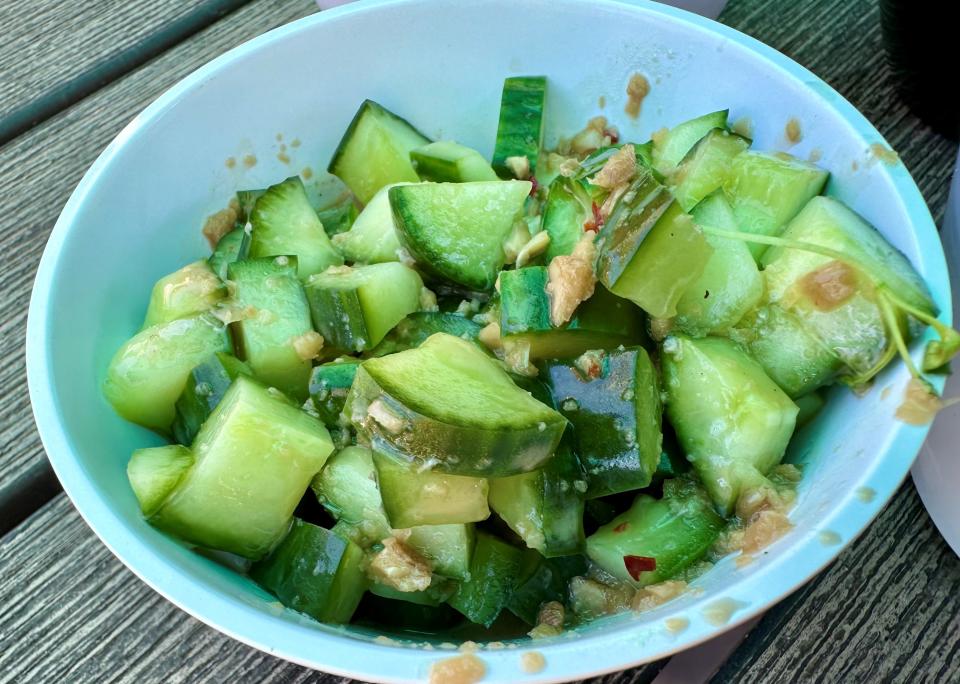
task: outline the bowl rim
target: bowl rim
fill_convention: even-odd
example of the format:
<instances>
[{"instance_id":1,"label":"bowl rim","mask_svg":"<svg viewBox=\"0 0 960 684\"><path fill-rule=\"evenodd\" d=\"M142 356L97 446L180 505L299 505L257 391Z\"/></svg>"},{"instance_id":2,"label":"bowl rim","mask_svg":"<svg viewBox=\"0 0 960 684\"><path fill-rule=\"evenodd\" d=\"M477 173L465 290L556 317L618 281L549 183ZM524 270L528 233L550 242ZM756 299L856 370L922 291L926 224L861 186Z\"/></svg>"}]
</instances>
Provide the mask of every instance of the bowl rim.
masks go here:
<instances>
[{"instance_id":1,"label":"bowl rim","mask_svg":"<svg viewBox=\"0 0 960 684\"><path fill-rule=\"evenodd\" d=\"M375 12L381 7L422 3L429 0L365 0L317 13L275 29L239 45L202 66L170 88L125 126L88 170L68 200L49 237L35 279L29 307L26 341L26 366L33 413L48 459L77 510L112 553L145 583L187 613L234 639L292 662L343 676L388 683L422 681L431 662L448 652L398 647L366 641L332 631L304 628L195 581L183 571L173 568L86 484L88 477L64 428L52 380L48 334L51 297L61 253L78 212L97 181L127 141L234 60L301 31L349 15ZM696 625L676 636L643 634L639 625L625 625L614 631L534 642L515 650L482 650L489 681L517 681L518 654L532 648L546 655L547 667L537 675L523 675L524 681L545 683L567 681L621 670L664 657L706 641L757 616L814 577L866 528L902 483L930 428L900 425L886 445L886 453L907 456L882 458L872 472L872 479L885 483L872 505L839 505L826 523L842 537L843 543L825 548L812 533L793 541L789 563L777 562L763 569L756 580L775 574L777 579L761 601L752 601L723 626ZM732 28L688 12L646 0L552 0L567 5L593 4L643 16L656 15L695 31L717 35L755 53L790 79L812 88L867 144L887 142L858 110L817 76L776 50ZM937 288L945 322L951 323L951 294L943 250L931 214L911 176L902 163L882 170L890 176L924 257L928 281ZM720 595L737 595L735 582Z\"/></svg>"}]
</instances>

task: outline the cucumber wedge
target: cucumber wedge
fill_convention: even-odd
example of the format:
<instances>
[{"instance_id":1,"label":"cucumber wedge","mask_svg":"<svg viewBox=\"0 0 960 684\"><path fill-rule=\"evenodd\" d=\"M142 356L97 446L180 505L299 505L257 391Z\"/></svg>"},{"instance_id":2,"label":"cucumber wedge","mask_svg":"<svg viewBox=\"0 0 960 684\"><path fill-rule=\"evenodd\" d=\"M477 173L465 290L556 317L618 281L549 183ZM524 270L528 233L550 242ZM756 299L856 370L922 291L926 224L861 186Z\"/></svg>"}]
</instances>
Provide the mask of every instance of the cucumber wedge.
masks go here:
<instances>
[{"instance_id":1,"label":"cucumber wedge","mask_svg":"<svg viewBox=\"0 0 960 684\"><path fill-rule=\"evenodd\" d=\"M308 304L297 275L296 259L286 257L278 257L235 262L229 266L229 278L235 285L235 300L238 307L251 315L231 324L238 353L248 364L257 378L301 401L307 397L307 387L312 361L298 350L298 340L313 333Z\"/></svg>"},{"instance_id":2,"label":"cucumber wedge","mask_svg":"<svg viewBox=\"0 0 960 684\"><path fill-rule=\"evenodd\" d=\"M491 508L522 538L529 548L537 550L547 557L562 556L582 553L584 546L583 513L586 482L580 463L570 448L561 444L554 456L538 471L490 480L489 503Z\"/></svg>"},{"instance_id":3,"label":"cucumber wedge","mask_svg":"<svg viewBox=\"0 0 960 684\"><path fill-rule=\"evenodd\" d=\"M355 376L360 361L352 359L327 363L314 367L311 372L308 389L313 407L323 422L329 427L338 427L346 398Z\"/></svg>"},{"instance_id":4,"label":"cucumber wedge","mask_svg":"<svg viewBox=\"0 0 960 684\"><path fill-rule=\"evenodd\" d=\"M373 196L357 217L349 231L333 237L332 241L347 261L368 264L398 261L403 250L396 230L388 193L391 188L410 183L393 183L384 186Z\"/></svg>"},{"instance_id":5,"label":"cucumber wedge","mask_svg":"<svg viewBox=\"0 0 960 684\"><path fill-rule=\"evenodd\" d=\"M573 577L586 575L588 570L586 559L580 555L545 559L538 552L528 551L523 556L516 586L512 591L506 607L509 611L531 626L536 625L539 611L543 604L550 601L567 602L567 591L569 582Z\"/></svg>"},{"instance_id":6,"label":"cucumber wedge","mask_svg":"<svg viewBox=\"0 0 960 684\"><path fill-rule=\"evenodd\" d=\"M530 359L561 358L573 358L590 349L608 349L623 345L634 345L645 341L642 312L630 303L611 294L601 286L596 288L593 296L578 307L572 319L559 328L552 325L550 317L550 298L545 289L548 281L547 267L533 266L500 273L500 327L504 345L517 344L529 345Z\"/></svg>"},{"instance_id":7,"label":"cucumber wedge","mask_svg":"<svg viewBox=\"0 0 960 684\"><path fill-rule=\"evenodd\" d=\"M109 365L103 387L104 395L119 415L127 420L162 433L167 433L175 417L175 404L182 392L192 369L215 353L232 351L225 326L213 316L203 314L192 318L179 319L143 330L128 341L116 352Z\"/></svg>"},{"instance_id":8,"label":"cucumber wedge","mask_svg":"<svg viewBox=\"0 0 960 684\"><path fill-rule=\"evenodd\" d=\"M489 517L487 480L481 478L460 476L428 471L422 472L375 452L374 461L377 471L383 504L392 527L397 529L428 525L444 525L475 522Z\"/></svg>"},{"instance_id":9,"label":"cucumber wedge","mask_svg":"<svg viewBox=\"0 0 960 684\"><path fill-rule=\"evenodd\" d=\"M207 262L211 268L221 280L226 280L229 263L246 259L249 253L250 235L242 228L236 228L221 238Z\"/></svg>"},{"instance_id":10,"label":"cucumber wedge","mask_svg":"<svg viewBox=\"0 0 960 684\"><path fill-rule=\"evenodd\" d=\"M409 157L410 151L431 141L406 121L375 102L366 99L360 106L338 146L328 167L329 172L339 177L350 189L362 204L367 204L384 185L401 182L415 182L419 179Z\"/></svg>"},{"instance_id":11,"label":"cucumber wedge","mask_svg":"<svg viewBox=\"0 0 960 684\"><path fill-rule=\"evenodd\" d=\"M714 129L726 129L728 114L728 110L719 110L684 122L672 128L663 136L655 137L652 152L653 164L657 171L665 176L671 173L693 147L709 132Z\"/></svg>"},{"instance_id":12,"label":"cucumber wedge","mask_svg":"<svg viewBox=\"0 0 960 684\"><path fill-rule=\"evenodd\" d=\"M549 186L546 202L543 207L540 228L550 236L550 242L544 255L547 263L556 256L562 256L571 254L575 246L583 236L585 222L592 217L591 199L578 181L559 175Z\"/></svg>"},{"instance_id":13,"label":"cucumber wedge","mask_svg":"<svg viewBox=\"0 0 960 684\"><path fill-rule=\"evenodd\" d=\"M438 525L426 525L409 528L409 536L405 543L431 562L434 574L458 580L468 580L470 575L470 567L475 541L474 525L470 524L442 524Z\"/></svg>"},{"instance_id":14,"label":"cucumber wedge","mask_svg":"<svg viewBox=\"0 0 960 684\"><path fill-rule=\"evenodd\" d=\"M361 435L370 442L374 449L417 467L476 477L501 477L535 470L552 455L566 426L566 420L558 413L517 387L499 364L471 342L439 332L416 349L364 361L359 369L344 410Z\"/></svg>"},{"instance_id":15,"label":"cucumber wedge","mask_svg":"<svg viewBox=\"0 0 960 684\"><path fill-rule=\"evenodd\" d=\"M364 447L354 446L344 448L333 455L312 482L311 487L319 502L340 522L350 524L359 534L355 539L366 548L390 536L391 526L384 509L371 450Z\"/></svg>"},{"instance_id":16,"label":"cucumber wedge","mask_svg":"<svg viewBox=\"0 0 960 684\"><path fill-rule=\"evenodd\" d=\"M142 329L174 320L193 316L210 310L227 297L227 288L205 259L190 264L160 279L153 287L150 300Z\"/></svg>"},{"instance_id":17,"label":"cucumber wedge","mask_svg":"<svg viewBox=\"0 0 960 684\"><path fill-rule=\"evenodd\" d=\"M473 342L481 349L486 350L478 340L479 334L483 327L465 316L455 313L420 311L411 314L397 324L376 347L365 354L369 357L378 357L418 347L433 334L443 332Z\"/></svg>"},{"instance_id":18,"label":"cucumber wedge","mask_svg":"<svg viewBox=\"0 0 960 684\"><path fill-rule=\"evenodd\" d=\"M494 622L509 600L520 566L523 552L516 548L484 532L478 532L470 573L470 579L461 583L452 597L448 601L450 605L473 622L488 627Z\"/></svg>"},{"instance_id":19,"label":"cucumber wedge","mask_svg":"<svg viewBox=\"0 0 960 684\"><path fill-rule=\"evenodd\" d=\"M784 153L770 154L748 151L734 157L724 188L733 208L740 230L756 234L770 236L779 235L790 220L813 198L823 191L829 176L828 172L811 163L796 158ZM750 244L751 252L758 260L767 248L764 244Z\"/></svg>"},{"instance_id":20,"label":"cucumber wedge","mask_svg":"<svg viewBox=\"0 0 960 684\"><path fill-rule=\"evenodd\" d=\"M544 123L544 113L547 85L546 76L528 77L513 77L505 79L502 92L500 114L492 165L501 178L512 178L516 177L507 159L514 157L524 157L528 160L530 176L536 173L545 128Z\"/></svg>"},{"instance_id":21,"label":"cucumber wedge","mask_svg":"<svg viewBox=\"0 0 960 684\"><path fill-rule=\"evenodd\" d=\"M644 494L638 496L629 510L605 525L587 539L587 553L591 560L608 573L621 580L639 587L666 581L701 558L715 542L726 523L714 510L709 499L697 485L690 480L678 479L664 483L664 497L659 500ZM648 565L656 565L653 570L640 570ZM639 558L645 560L632 563L631 558Z\"/></svg>"},{"instance_id":22,"label":"cucumber wedge","mask_svg":"<svg viewBox=\"0 0 960 684\"><path fill-rule=\"evenodd\" d=\"M363 569L363 551L356 545L323 528L295 519L289 534L269 557L255 564L250 571L251 578L274 595L287 607L310 616L321 622L339 624L347 623L353 615L367 587L367 582Z\"/></svg>"},{"instance_id":23,"label":"cucumber wedge","mask_svg":"<svg viewBox=\"0 0 960 684\"><path fill-rule=\"evenodd\" d=\"M330 266L343 264L342 256L333 246L308 198L300 177L295 176L269 188L257 201L251 216L252 229L250 251L251 258L292 255L297 257L298 274L301 278L321 272Z\"/></svg>"},{"instance_id":24,"label":"cucumber wedge","mask_svg":"<svg viewBox=\"0 0 960 684\"><path fill-rule=\"evenodd\" d=\"M250 368L230 354L222 352L218 352L192 370L188 377L186 385L175 405L176 417L172 426L173 437L181 444L190 445L203 424L220 402L235 378L239 375L252 375Z\"/></svg>"},{"instance_id":25,"label":"cucumber wedge","mask_svg":"<svg viewBox=\"0 0 960 684\"><path fill-rule=\"evenodd\" d=\"M149 518L160 508L170 493L174 491L194 463L194 458L190 449L181 445L169 445L142 449L134 451L127 466L127 476L144 516Z\"/></svg>"},{"instance_id":26,"label":"cucumber wedge","mask_svg":"<svg viewBox=\"0 0 960 684\"><path fill-rule=\"evenodd\" d=\"M522 213L532 185L526 181L467 183L431 183L394 187L389 190L389 199L400 240L422 269L437 277L476 291L488 291L492 289L498 273L505 260L503 242L509 237Z\"/></svg>"},{"instance_id":27,"label":"cucumber wedge","mask_svg":"<svg viewBox=\"0 0 960 684\"><path fill-rule=\"evenodd\" d=\"M706 234L705 238L713 250L700 277L689 286L677 303L676 325L681 330L695 336L724 333L758 305L764 294L764 280L745 242ZM702 201L693 211L694 220L698 225L736 232L737 227L734 215L722 192L718 191Z\"/></svg>"},{"instance_id":28,"label":"cucumber wedge","mask_svg":"<svg viewBox=\"0 0 960 684\"><path fill-rule=\"evenodd\" d=\"M555 363L546 368L555 404L573 426L574 448L585 470L588 485L586 497L593 498L649 486L658 465L662 449L660 390L656 371L647 352L639 347L620 350L587 352L573 364Z\"/></svg>"},{"instance_id":29,"label":"cucumber wedge","mask_svg":"<svg viewBox=\"0 0 960 684\"><path fill-rule=\"evenodd\" d=\"M240 374L202 428L192 446L195 462L174 490L149 520L153 525L190 543L233 553L255 560L265 555L287 533L294 510L317 472L322 468L333 448L327 429L320 422L254 380Z\"/></svg>"},{"instance_id":30,"label":"cucumber wedge","mask_svg":"<svg viewBox=\"0 0 960 684\"><path fill-rule=\"evenodd\" d=\"M742 491L753 485L762 483L767 472L780 462L794 429L798 408L783 391L767 376L762 367L735 343L721 338L694 339L679 335L666 338L662 346L661 363L667 397L666 410L682 447L721 514L725 516L731 514Z\"/></svg>"},{"instance_id":31,"label":"cucumber wedge","mask_svg":"<svg viewBox=\"0 0 960 684\"><path fill-rule=\"evenodd\" d=\"M475 150L451 141L437 141L415 149L410 152L410 157L414 167L421 180L440 182L498 181L498 177L491 166L481 154Z\"/></svg>"},{"instance_id":32,"label":"cucumber wedge","mask_svg":"<svg viewBox=\"0 0 960 684\"><path fill-rule=\"evenodd\" d=\"M678 202L685 211L689 211L706 197L724 186L731 172L733 158L749 148L750 141L723 128L714 128L707 133L686 155L670 176L669 183Z\"/></svg>"},{"instance_id":33,"label":"cucumber wedge","mask_svg":"<svg viewBox=\"0 0 960 684\"><path fill-rule=\"evenodd\" d=\"M358 353L377 345L392 328L409 314L418 311L423 284L419 275L413 270L399 263L394 262L355 267L339 267L309 277L304 286L314 326L324 338L324 343L331 353Z\"/></svg>"},{"instance_id":34,"label":"cucumber wedge","mask_svg":"<svg viewBox=\"0 0 960 684\"><path fill-rule=\"evenodd\" d=\"M632 301L655 318L670 318L676 313L676 304L690 284L702 274L712 250L701 231L673 199L669 191L642 169L617 204L598 236L599 255L597 265L598 278L614 294Z\"/></svg>"},{"instance_id":35,"label":"cucumber wedge","mask_svg":"<svg viewBox=\"0 0 960 684\"><path fill-rule=\"evenodd\" d=\"M331 239L335 236L350 231L360 212L352 195L348 193L345 198L341 198L335 203L315 210L327 234Z\"/></svg>"}]
</instances>

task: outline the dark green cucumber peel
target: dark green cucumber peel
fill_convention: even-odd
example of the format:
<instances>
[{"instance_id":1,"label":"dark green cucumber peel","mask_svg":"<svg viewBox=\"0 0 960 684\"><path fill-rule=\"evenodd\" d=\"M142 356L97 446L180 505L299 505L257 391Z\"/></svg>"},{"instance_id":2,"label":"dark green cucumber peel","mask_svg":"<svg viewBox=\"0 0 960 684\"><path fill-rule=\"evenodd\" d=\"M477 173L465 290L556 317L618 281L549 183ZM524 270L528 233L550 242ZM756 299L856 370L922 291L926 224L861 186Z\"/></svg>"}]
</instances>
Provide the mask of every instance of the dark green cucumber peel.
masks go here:
<instances>
[{"instance_id":1,"label":"dark green cucumber peel","mask_svg":"<svg viewBox=\"0 0 960 684\"><path fill-rule=\"evenodd\" d=\"M567 590L570 579L576 576L586 575L588 569L585 557L581 555L567 556L549 559L543 557L533 550L524 552L516 585L512 591L506 607L509 611L531 626L536 625L539 611L543 604L554 600L563 604L567 602Z\"/></svg>"},{"instance_id":2,"label":"dark green cucumber peel","mask_svg":"<svg viewBox=\"0 0 960 684\"><path fill-rule=\"evenodd\" d=\"M483 326L460 314L452 313L422 311L413 313L397 324L377 346L364 354L368 357L378 357L418 347L432 335L441 332L474 342L482 349L486 349L477 339Z\"/></svg>"},{"instance_id":3,"label":"dark green cucumber peel","mask_svg":"<svg viewBox=\"0 0 960 684\"><path fill-rule=\"evenodd\" d=\"M475 150L451 141L437 141L410 151L410 158L417 173L422 180L438 182L465 182L498 180L497 175L483 156Z\"/></svg>"},{"instance_id":4,"label":"dark green cucumber peel","mask_svg":"<svg viewBox=\"0 0 960 684\"><path fill-rule=\"evenodd\" d=\"M507 164L507 159L513 157L526 157L529 163L531 176L536 173L544 132L544 112L547 84L546 77L529 77L513 77L505 79L502 92L500 112L496 143L492 163L494 170L503 178L514 178L514 174Z\"/></svg>"},{"instance_id":5,"label":"dark green cucumber peel","mask_svg":"<svg viewBox=\"0 0 960 684\"><path fill-rule=\"evenodd\" d=\"M571 254L575 246L583 236L585 222L592 217L591 200L578 181L559 175L550 185L547 192L547 198L542 210L541 221L541 229L550 236L550 242L545 254L545 260L548 264L553 257Z\"/></svg>"},{"instance_id":6,"label":"dark green cucumber peel","mask_svg":"<svg viewBox=\"0 0 960 684\"><path fill-rule=\"evenodd\" d=\"M172 426L173 437L181 444L189 446L203 424L219 403L235 378L241 374L251 376L252 372L246 364L228 353L218 352L191 371L184 389L176 403L176 417Z\"/></svg>"},{"instance_id":7,"label":"dark green cucumber peel","mask_svg":"<svg viewBox=\"0 0 960 684\"><path fill-rule=\"evenodd\" d=\"M250 235L243 227L233 230L222 237L211 255L208 259L208 263L215 273L223 280L227 280L227 271L230 263L246 259L249 253Z\"/></svg>"},{"instance_id":8,"label":"dark green cucumber peel","mask_svg":"<svg viewBox=\"0 0 960 684\"><path fill-rule=\"evenodd\" d=\"M555 402L559 410L572 424L576 452L584 468L588 482L587 497L593 498L649 486L658 466L662 450L660 391L656 372L648 354L642 347L621 350L588 352L575 363L551 363L546 370Z\"/></svg>"},{"instance_id":9,"label":"dark green cucumber peel","mask_svg":"<svg viewBox=\"0 0 960 684\"><path fill-rule=\"evenodd\" d=\"M308 388L313 407L320 419L329 427L335 427L340 425L340 418L346 398L353 381L360 362L354 359L345 359L320 365L313 368L311 372Z\"/></svg>"},{"instance_id":10,"label":"dark green cucumber peel","mask_svg":"<svg viewBox=\"0 0 960 684\"><path fill-rule=\"evenodd\" d=\"M453 596L448 600L449 604L473 622L488 627L493 623L509 601L520 566L523 552L516 548L484 532L477 532L476 544L472 561L469 580L461 582Z\"/></svg>"}]
</instances>

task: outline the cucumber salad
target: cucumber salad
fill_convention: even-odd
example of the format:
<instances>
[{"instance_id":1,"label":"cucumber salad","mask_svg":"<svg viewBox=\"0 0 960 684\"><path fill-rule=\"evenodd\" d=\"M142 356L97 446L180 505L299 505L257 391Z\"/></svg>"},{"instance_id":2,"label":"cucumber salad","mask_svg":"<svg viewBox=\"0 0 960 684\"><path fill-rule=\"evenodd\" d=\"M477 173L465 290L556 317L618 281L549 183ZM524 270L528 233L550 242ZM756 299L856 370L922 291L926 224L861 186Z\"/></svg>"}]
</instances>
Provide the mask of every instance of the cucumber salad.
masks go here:
<instances>
[{"instance_id":1,"label":"cucumber salad","mask_svg":"<svg viewBox=\"0 0 960 684\"><path fill-rule=\"evenodd\" d=\"M214 252L155 283L141 330L115 352L103 391L120 416L165 436L171 444L134 451L126 472L143 514L153 526L237 568L283 605L325 623L351 623L394 634L552 635L600 615L652 606L676 596L719 556L736 552L738 566L787 531L799 467L781 462L794 435L824 404L823 388L840 382L862 392L887 364L899 356L912 373L898 416L907 422L926 423L942 404L924 374L943 370L960 345L960 334L941 323L925 284L906 258L856 212L824 193L829 171L783 152L763 153L729 125L727 111L713 112L659 131L647 142L626 142L600 117L550 150L543 146L546 78L520 77L505 80L493 159L453 141L432 141L404 119L371 100L362 103L328 165L345 191L321 203L299 177L242 191L204 228ZM936 332L918 368L906 346L928 326Z\"/></svg>"}]
</instances>

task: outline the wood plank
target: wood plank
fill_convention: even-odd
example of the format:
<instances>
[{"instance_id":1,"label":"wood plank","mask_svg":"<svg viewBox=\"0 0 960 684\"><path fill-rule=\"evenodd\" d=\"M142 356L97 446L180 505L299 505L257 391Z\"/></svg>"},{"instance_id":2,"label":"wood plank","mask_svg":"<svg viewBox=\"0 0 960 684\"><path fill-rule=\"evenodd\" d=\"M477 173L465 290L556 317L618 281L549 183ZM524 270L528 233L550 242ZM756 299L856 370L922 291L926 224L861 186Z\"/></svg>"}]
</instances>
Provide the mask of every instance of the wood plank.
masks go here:
<instances>
[{"instance_id":1,"label":"wood plank","mask_svg":"<svg viewBox=\"0 0 960 684\"><path fill-rule=\"evenodd\" d=\"M159 0L139 3L122 0L41 3L34 0L5 0L0 6L0 24L9 29L0 48L0 143L8 141L35 123L45 119L206 26L250 0Z\"/></svg>"},{"instance_id":2,"label":"wood plank","mask_svg":"<svg viewBox=\"0 0 960 684\"><path fill-rule=\"evenodd\" d=\"M0 684L35 681L67 681L76 684L94 684L181 681L244 681L331 684L352 682L286 662L232 640L185 614L147 587L109 553L73 509L68 499L60 494L0 541L0 635ZM657 664L591 680L589 684L648 684L661 667Z\"/></svg>"},{"instance_id":3,"label":"wood plank","mask_svg":"<svg viewBox=\"0 0 960 684\"><path fill-rule=\"evenodd\" d=\"M135 115L163 91L201 65L242 42L279 25L314 12L317 6L310 0L258 0L234 12L168 52L0 148L0 187L18 188L0 197L0 310L5 312L0 321L0 386L5 388L4 402L0 402L0 532L5 531L51 496L50 472L31 414L27 390L23 344L28 303L33 279L45 242L63 205L90 164L115 135ZM143 7L151 3L131 3ZM25 491L32 493L32 504Z\"/></svg>"}]
</instances>

